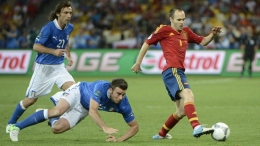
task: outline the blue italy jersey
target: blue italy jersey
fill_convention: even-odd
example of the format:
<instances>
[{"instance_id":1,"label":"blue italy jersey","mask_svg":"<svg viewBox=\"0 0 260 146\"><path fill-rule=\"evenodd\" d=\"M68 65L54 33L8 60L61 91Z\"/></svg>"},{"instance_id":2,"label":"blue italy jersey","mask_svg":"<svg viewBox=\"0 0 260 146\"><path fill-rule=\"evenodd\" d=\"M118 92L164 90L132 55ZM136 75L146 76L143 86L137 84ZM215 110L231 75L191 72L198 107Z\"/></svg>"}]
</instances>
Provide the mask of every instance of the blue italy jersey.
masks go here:
<instances>
[{"instance_id":1,"label":"blue italy jersey","mask_svg":"<svg viewBox=\"0 0 260 146\"><path fill-rule=\"evenodd\" d=\"M117 112L122 114L124 118L124 119L127 123L132 121L135 118L131 108L130 104L126 95L125 96L119 104L117 104L111 101L109 95L108 91L110 87L110 82L109 82L101 80L100 81L90 82L82 82L80 83L81 103L84 108L89 109L90 99L92 99L99 103L99 110L110 112Z\"/></svg>"},{"instance_id":2,"label":"blue italy jersey","mask_svg":"<svg viewBox=\"0 0 260 146\"><path fill-rule=\"evenodd\" d=\"M65 49L69 39L69 35L70 35L74 28L74 26L70 23L63 29L61 29L56 19L52 21L51 21L45 25L42 29L40 33L36 38L35 40L35 44L40 44L48 48L57 49ZM38 53L37 55L36 62L40 64L59 64L63 63L64 59L64 55L60 57L52 55L53 54L46 54Z\"/></svg>"}]
</instances>

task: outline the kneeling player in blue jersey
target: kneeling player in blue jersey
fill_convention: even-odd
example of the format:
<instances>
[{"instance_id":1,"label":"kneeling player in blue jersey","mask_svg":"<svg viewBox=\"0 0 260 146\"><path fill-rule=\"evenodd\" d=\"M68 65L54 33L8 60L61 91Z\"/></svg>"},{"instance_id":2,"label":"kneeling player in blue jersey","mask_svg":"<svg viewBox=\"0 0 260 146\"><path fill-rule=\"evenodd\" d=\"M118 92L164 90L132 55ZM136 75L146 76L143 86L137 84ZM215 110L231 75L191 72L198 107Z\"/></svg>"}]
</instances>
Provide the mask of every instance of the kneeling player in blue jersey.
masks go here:
<instances>
[{"instance_id":1,"label":"kneeling player in blue jersey","mask_svg":"<svg viewBox=\"0 0 260 146\"><path fill-rule=\"evenodd\" d=\"M136 121L126 94L128 86L127 82L123 79L113 79L112 82L101 80L93 82L80 82L73 85L64 92L59 92L52 96L51 98L56 106L54 108L50 109L39 110L22 121L10 126L10 137L12 141L18 141L18 137L19 131L25 128L42 122L48 119L50 119L49 123L52 128L52 132L56 134L62 133L74 127L89 114L90 116L105 133L109 134L106 141L109 142L119 142L124 141L132 137L138 132L139 128L137 121ZM119 131L106 125L99 115L98 110L101 110L109 112L116 112L121 113L125 121L130 127L126 133L117 139L113 134ZM60 102L55 102L58 100Z\"/></svg>"}]
</instances>

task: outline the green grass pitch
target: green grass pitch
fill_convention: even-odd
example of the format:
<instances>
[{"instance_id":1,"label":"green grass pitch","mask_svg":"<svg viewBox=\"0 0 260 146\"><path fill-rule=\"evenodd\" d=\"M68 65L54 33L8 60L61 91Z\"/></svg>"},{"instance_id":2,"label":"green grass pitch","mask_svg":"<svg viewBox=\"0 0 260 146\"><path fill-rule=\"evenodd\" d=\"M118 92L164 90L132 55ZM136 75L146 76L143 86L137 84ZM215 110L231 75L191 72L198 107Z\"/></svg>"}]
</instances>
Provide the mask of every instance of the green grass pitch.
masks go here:
<instances>
[{"instance_id":1,"label":"green grass pitch","mask_svg":"<svg viewBox=\"0 0 260 146\"><path fill-rule=\"evenodd\" d=\"M20 131L18 142L11 142L8 134L5 133L6 124L14 109L17 103L24 98L27 87L29 83L30 77L13 75L12 76L0 75L1 86L0 91L1 95L0 100L1 114L0 119L1 123L0 146L20 145L25 146L45 146L49 145L56 146L60 145L65 146L83 145L94 146L109 146L113 145L124 146L249 146L258 146L260 142L260 78L245 78L241 79L236 77L202 76L195 76L187 75L190 84L195 97L195 103L200 122L208 126L212 126L215 122L224 122L230 127L231 131L229 139L225 142L218 142L213 140L210 135L204 135L197 139L192 136L192 129L186 117L181 120L176 127L169 132L174 137L170 140L163 140L155 141L150 138L157 133L165 121L175 110L174 104L170 101L160 76L130 77L125 77L129 84L129 88L127 94L140 127L140 131L133 137L126 142L118 143L109 143L105 142L106 136L98 126L93 121L89 116L75 127L65 133L56 135L51 133L50 129L45 122L27 128ZM102 118L108 126L119 129L119 133L115 136L121 135L128 129L128 125L124 121L121 115L114 113L100 112ZM36 104L29 108L20 119L21 120L35 111L36 108L48 108L52 107L52 103L48 98L53 94L59 90L55 85L52 91L48 96L41 97ZM111 80L113 77L75 77L75 81L92 81L100 79Z\"/></svg>"}]
</instances>

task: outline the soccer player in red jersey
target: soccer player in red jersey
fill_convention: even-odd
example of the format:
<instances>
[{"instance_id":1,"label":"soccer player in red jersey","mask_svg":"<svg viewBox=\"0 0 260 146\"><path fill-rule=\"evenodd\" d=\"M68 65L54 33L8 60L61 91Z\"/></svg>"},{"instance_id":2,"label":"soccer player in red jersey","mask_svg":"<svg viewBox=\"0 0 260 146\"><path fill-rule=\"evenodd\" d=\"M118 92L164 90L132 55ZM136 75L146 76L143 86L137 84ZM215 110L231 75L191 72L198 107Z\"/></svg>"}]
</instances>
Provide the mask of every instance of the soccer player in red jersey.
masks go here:
<instances>
[{"instance_id":1,"label":"soccer player in red jersey","mask_svg":"<svg viewBox=\"0 0 260 146\"><path fill-rule=\"evenodd\" d=\"M137 59L136 63L132 66L131 70L135 73L141 71L140 65L150 45L156 45L159 41L162 48L163 54L166 61L166 65L163 69L162 76L164 83L171 100L175 102L176 108L176 112L170 115L169 117L162 127L158 134L154 135L152 139L171 139L172 137L168 132L186 115L193 129L193 137L199 137L204 134L210 134L215 130L211 128L206 128L201 125L198 118L194 103L194 96L186 78L185 74L184 61L187 48L189 43L195 43L200 45L205 46L211 42L217 35L221 33L221 27L213 27L211 33L207 36L200 36L196 34L190 29L188 27L184 27L185 13L182 9L171 9L169 15L171 25L160 25L147 39L142 46Z\"/></svg>"}]
</instances>

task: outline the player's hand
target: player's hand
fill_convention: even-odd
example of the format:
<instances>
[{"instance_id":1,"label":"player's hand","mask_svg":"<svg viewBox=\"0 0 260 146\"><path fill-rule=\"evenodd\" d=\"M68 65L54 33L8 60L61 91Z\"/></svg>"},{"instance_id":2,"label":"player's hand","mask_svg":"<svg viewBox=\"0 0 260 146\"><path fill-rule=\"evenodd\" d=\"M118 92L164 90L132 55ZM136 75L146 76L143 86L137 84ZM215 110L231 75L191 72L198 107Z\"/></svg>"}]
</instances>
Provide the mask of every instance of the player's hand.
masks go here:
<instances>
[{"instance_id":1,"label":"player's hand","mask_svg":"<svg viewBox=\"0 0 260 146\"><path fill-rule=\"evenodd\" d=\"M73 60L69 58L68 61L68 65L71 66L73 65Z\"/></svg>"},{"instance_id":2,"label":"player's hand","mask_svg":"<svg viewBox=\"0 0 260 146\"><path fill-rule=\"evenodd\" d=\"M136 74L141 71L142 71L139 63L135 63L132 67L131 70L134 71L132 72Z\"/></svg>"},{"instance_id":3,"label":"player's hand","mask_svg":"<svg viewBox=\"0 0 260 146\"><path fill-rule=\"evenodd\" d=\"M118 130L113 128L107 127L108 128L104 128L103 131L108 134L113 134L118 132Z\"/></svg>"},{"instance_id":4,"label":"player's hand","mask_svg":"<svg viewBox=\"0 0 260 146\"><path fill-rule=\"evenodd\" d=\"M116 137L112 135L109 135L105 138L107 138L106 141L107 142L116 142L117 141Z\"/></svg>"},{"instance_id":5,"label":"player's hand","mask_svg":"<svg viewBox=\"0 0 260 146\"><path fill-rule=\"evenodd\" d=\"M55 49L53 53L54 56L59 56L57 57L64 56L64 54L66 50L62 49Z\"/></svg>"},{"instance_id":6,"label":"player's hand","mask_svg":"<svg viewBox=\"0 0 260 146\"><path fill-rule=\"evenodd\" d=\"M217 35L221 33L222 32L221 29L223 27L219 26L216 26L212 28L212 33L215 35Z\"/></svg>"}]
</instances>

